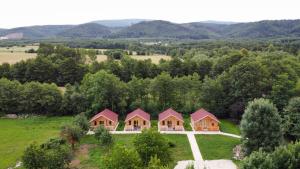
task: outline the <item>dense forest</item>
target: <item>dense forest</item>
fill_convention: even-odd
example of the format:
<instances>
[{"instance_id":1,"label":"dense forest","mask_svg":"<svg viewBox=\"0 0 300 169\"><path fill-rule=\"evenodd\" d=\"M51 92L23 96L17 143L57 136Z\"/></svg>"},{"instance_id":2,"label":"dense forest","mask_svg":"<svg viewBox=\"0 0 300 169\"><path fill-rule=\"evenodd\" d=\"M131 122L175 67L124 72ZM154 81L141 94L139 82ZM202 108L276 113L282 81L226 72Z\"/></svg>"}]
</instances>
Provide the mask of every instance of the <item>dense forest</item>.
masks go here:
<instances>
[{"instance_id":1,"label":"dense forest","mask_svg":"<svg viewBox=\"0 0 300 169\"><path fill-rule=\"evenodd\" d=\"M180 112L188 114L194 111L200 107L204 107L219 117L229 117L239 120L243 114L246 104L255 98L264 98L271 99L279 110L283 110L291 97L299 96L300 92L299 76L300 72L299 55L292 52L285 52L278 46L270 44L258 50L242 48L238 49L239 45L235 47L216 47L212 49L197 47L193 44L183 44L182 48L170 47L165 48L161 47L151 46L147 50L155 49L160 51L167 50L172 56L171 61L161 60L159 64L155 64L148 60L136 60L126 56L130 52L127 47L117 50L111 49L110 53L120 53L116 59L113 54L107 61L99 62L95 60L97 50L92 49L72 48L61 45L41 44L37 52L37 58L19 62L13 65L5 64L0 65L1 89L1 97L0 105L2 113L23 113L52 114L76 114L84 111L91 115L104 108L109 108L123 115L137 107L142 107L156 118L156 114L168 107L172 107ZM66 90L63 95L56 86L66 86ZM145 45L131 45L131 49L145 48ZM31 107L26 107L30 104L21 102L32 102ZM33 93L37 97L32 97Z\"/></svg>"}]
</instances>

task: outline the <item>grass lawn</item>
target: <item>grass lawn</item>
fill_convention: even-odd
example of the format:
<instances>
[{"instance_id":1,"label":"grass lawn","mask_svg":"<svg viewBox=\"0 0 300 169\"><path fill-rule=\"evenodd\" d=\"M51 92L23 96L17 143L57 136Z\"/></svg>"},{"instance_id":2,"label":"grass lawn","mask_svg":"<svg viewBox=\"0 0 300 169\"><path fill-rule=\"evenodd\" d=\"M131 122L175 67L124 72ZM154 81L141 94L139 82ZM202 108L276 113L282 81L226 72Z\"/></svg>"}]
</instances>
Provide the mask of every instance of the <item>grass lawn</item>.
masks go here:
<instances>
[{"instance_id":1,"label":"grass lawn","mask_svg":"<svg viewBox=\"0 0 300 169\"><path fill-rule=\"evenodd\" d=\"M61 125L67 122L71 121L71 117L33 117L26 119L0 119L0 162L0 168L7 168L15 165L18 160L20 160L24 150L28 145L34 142L41 143L45 142L50 138L58 136Z\"/></svg>"},{"instance_id":2,"label":"grass lawn","mask_svg":"<svg viewBox=\"0 0 300 169\"><path fill-rule=\"evenodd\" d=\"M240 144L240 139L226 136L218 135L195 135L196 139L202 155L205 160L227 159L232 159L232 151L235 146L239 144Z\"/></svg>"},{"instance_id":3,"label":"grass lawn","mask_svg":"<svg viewBox=\"0 0 300 169\"><path fill-rule=\"evenodd\" d=\"M240 135L240 132L239 125L238 125L234 123L229 120L225 119L222 119L220 124L220 129L223 133L224 132L232 134Z\"/></svg>"},{"instance_id":4,"label":"grass lawn","mask_svg":"<svg viewBox=\"0 0 300 169\"><path fill-rule=\"evenodd\" d=\"M177 145L173 148L170 148L172 153L172 158L175 160L170 164L173 168L176 165L177 161L184 160L192 160L193 158L192 152L186 135L164 135L164 137L170 141L171 141ZM111 150L110 149L103 147L99 146L94 138L94 136L87 136L82 139L81 144L86 144L93 145L96 147L89 149L89 158L83 161L81 161L79 169L80 168L101 168L101 167L103 163L101 159L101 157ZM133 148L133 142L136 135L132 134L133 135L124 134L121 134L117 135L113 135L115 144L118 145L123 145L129 148Z\"/></svg>"}]
</instances>

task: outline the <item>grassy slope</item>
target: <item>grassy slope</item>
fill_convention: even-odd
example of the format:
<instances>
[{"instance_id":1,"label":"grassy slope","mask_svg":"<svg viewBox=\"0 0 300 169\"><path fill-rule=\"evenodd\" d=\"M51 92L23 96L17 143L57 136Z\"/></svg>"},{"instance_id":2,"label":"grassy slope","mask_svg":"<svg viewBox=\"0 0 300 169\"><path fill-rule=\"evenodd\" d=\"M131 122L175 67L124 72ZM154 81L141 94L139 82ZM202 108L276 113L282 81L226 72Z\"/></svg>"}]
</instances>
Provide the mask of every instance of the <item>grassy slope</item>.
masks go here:
<instances>
[{"instance_id":1,"label":"grassy slope","mask_svg":"<svg viewBox=\"0 0 300 169\"><path fill-rule=\"evenodd\" d=\"M193 156L189 145L188 140L186 135L164 135L164 137L171 141L175 143L177 145L173 148L171 148L172 156L174 160L174 162L169 165L174 166L175 166L176 162L182 160L192 160ZM101 156L105 155L105 154L110 150L103 147L101 147L97 145L96 148L94 148L90 149L89 156L90 158L86 160L81 162L81 167L79 168L101 168L102 163ZM135 137L135 135L113 135L115 143L115 144L122 145L127 146L125 147L133 148L133 141ZM97 144L97 142L94 138L93 136L88 136L84 138L83 138L81 142L81 144Z\"/></svg>"},{"instance_id":2,"label":"grassy slope","mask_svg":"<svg viewBox=\"0 0 300 169\"><path fill-rule=\"evenodd\" d=\"M196 135L196 139L202 155L205 160L227 159L232 159L232 151L235 146L236 145L240 144L240 139L235 138L226 136L218 135Z\"/></svg>"},{"instance_id":3,"label":"grassy slope","mask_svg":"<svg viewBox=\"0 0 300 169\"><path fill-rule=\"evenodd\" d=\"M14 120L10 119L0 119L0 161L0 168L8 168L8 167L16 164L16 163L21 157L24 150L29 144L34 142L41 143L53 137L57 137L59 132L60 126L65 123L71 120L71 117L53 117L49 118L43 117L34 117L36 118L22 119L18 119Z\"/></svg>"},{"instance_id":4,"label":"grassy slope","mask_svg":"<svg viewBox=\"0 0 300 169\"><path fill-rule=\"evenodd\" d=\"M240 131L239 126L230 121L226 119L222 119L220 124L220 130L223 132L229 133L233 134L240 135Z\"/></svg>"}]
</instances>

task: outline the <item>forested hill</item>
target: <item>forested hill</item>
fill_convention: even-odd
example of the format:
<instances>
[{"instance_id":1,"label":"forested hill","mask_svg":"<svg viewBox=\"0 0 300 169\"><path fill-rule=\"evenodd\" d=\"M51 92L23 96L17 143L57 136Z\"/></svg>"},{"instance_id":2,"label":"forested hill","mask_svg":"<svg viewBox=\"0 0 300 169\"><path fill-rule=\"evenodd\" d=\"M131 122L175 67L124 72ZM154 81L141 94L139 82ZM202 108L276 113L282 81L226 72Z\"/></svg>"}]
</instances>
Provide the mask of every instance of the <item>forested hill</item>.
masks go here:
<instances>
[{"instance_id":1,"label":"forested hill","mask_svg":"<svg viewBox=\"0 0 300 169\"><path fill-rule=\"evenodd\" d=\"M300 37L300 20L284 20L264 21L244 23L229 24L225 24L202 22L196 22L180 24L159 20L155 20L149 21L134 22L134 24L116 28L102 25L98 23L106 23L101 21L78 25L64 25L40 26L22 27L10 29L0 29L0 36L4 36L15 33L22 33L24 39L54 38L52 37L61 38L135 38L163 38L186 39L209 39L232 38L270 38L293 37ZM117 25L117 21L113 23ZM122 23L122 20L118 21Z\"/></svg>"}]
</instances>

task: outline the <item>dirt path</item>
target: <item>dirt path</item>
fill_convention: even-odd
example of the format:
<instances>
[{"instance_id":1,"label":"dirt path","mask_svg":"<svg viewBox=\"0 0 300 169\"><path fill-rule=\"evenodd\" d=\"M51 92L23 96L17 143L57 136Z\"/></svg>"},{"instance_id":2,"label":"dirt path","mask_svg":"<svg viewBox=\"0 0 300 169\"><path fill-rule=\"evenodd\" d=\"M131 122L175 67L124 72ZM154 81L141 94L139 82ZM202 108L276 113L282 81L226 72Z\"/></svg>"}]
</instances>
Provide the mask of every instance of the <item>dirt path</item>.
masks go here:
<instances>
[{"instance_id":1,"label":"dirt path","mask_svg":"<svg viewBox=\"0 0 300 169\"><path fill-rule=\"evenodd\" d=\"M69 166L71 169L78 168L79 164L80 166L80 161L84 160L89 158L89 148L93 147L92 145L84 144L82 145L81 145L77 151L76 151L74 155L75 155L75 158L71 161Z\"/></svg>"}]
</instances>

